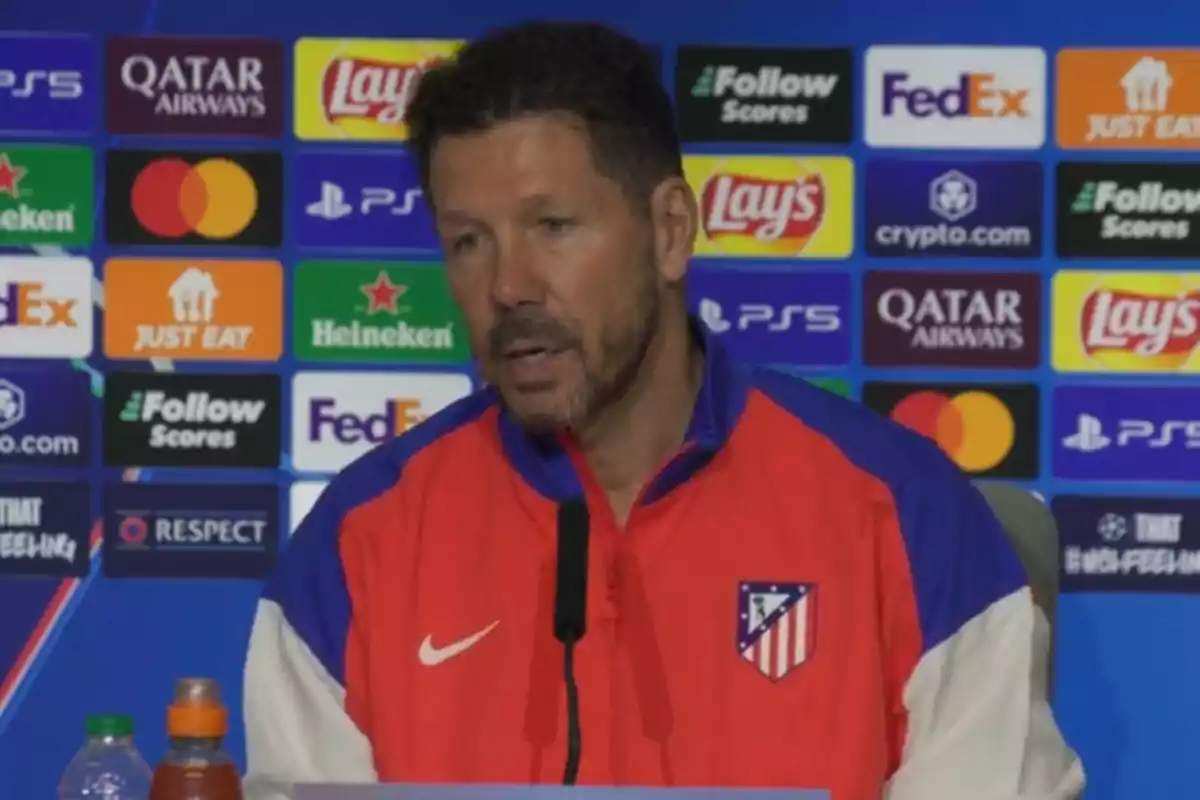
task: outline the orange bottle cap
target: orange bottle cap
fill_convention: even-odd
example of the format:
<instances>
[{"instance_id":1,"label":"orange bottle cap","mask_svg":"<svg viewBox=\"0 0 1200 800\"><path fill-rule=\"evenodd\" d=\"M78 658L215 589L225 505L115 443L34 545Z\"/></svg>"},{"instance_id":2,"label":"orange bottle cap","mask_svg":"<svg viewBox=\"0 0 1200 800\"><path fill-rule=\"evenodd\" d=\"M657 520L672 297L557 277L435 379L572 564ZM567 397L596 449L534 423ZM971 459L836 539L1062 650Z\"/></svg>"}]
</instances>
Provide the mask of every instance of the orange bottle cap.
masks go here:
<instances>
[{"instance_id":1,"label":"orange bottle cap","mask_svg":"<svg viewBox=\"0 0 1200 800\"><path fill-rule=\"evenodd\" d=\"M228 714L220 699L219 687L211 679L187 678L177 682L174 702L167 708L167 729L169 737L180 738L222 738L228 733Z\"/></svg>"}]
</instances>

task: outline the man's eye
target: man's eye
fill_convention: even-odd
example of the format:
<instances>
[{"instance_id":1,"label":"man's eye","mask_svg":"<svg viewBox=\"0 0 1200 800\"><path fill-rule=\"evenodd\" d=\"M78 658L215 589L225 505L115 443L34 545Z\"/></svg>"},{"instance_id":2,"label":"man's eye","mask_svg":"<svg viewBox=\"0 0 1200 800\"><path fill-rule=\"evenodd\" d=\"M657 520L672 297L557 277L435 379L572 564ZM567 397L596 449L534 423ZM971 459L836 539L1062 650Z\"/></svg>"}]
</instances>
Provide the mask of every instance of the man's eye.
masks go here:
<instances>
[{"instance_id":1,"label":"man's eye","mask_svg":"<svg viewBox=\"0 0 1200 800\"><path fill-rule=\"evenodd\" d=\"M558 234L569 230L573 223L570 219L559 217L544 217L539 220L542 227L551 233Z\"/></svg>"},{"instance_id":2,"label":"man's eye","mask_svg":"<svg viewBox=\"0 0 1200 800\"><path fill-rule=\"evenodd\" d=\"M465 234L454 238L451 242L451 250L457 253L466 252L473 248L477 242L477 237L473 234Z\"/></svg>"}]
</instances>

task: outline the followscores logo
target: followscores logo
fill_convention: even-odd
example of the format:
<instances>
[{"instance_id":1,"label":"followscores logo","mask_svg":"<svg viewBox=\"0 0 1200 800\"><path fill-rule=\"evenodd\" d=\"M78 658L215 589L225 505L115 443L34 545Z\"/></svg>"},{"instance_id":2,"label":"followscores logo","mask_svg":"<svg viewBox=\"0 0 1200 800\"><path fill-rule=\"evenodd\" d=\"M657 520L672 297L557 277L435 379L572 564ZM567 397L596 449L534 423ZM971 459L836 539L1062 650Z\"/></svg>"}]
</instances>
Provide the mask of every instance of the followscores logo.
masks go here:
<instances>
[{"instance_id":1,"label":"followscores logo","mask_svg":"<svg viewBox=\"0 0 1200 800\"><path fill-rule=\"evenodd\" d=\"M95 82L95 44L89 37L69 35L34 35L0 34L0 133L53 133L57 135L86 134L93 130L97 118L99 92Z\"/></svg>"},{"instance_id":2,"label":"followscores logo","mask_svg":"<svg viewBox=\"0 0 1200 800\"><path fill-rule=\"evenodd\" d=\"M337 472L375 446L401 434L451 403L471 393L472 385L469 376L455 373L341 373L301 372L294 377L292 396L292 463L295 470L303 472Z\"/></svg>"},{"instance_id":3,"label":"followscores logo","mask_svg":"<svg viewBox=\"0 0 1200 800\"><path fill-rule=\"evenodd\" d=\"M727 269L695 268L689 273L688 288L691 308L714 336L722 341L740 359L762 363L826 366L841 365L849 362L853 326L850 313L851 277L844 273L802 273L775 271L747 271Z\"/></svg>"},{"instance_id":4,"label":"followscores logo","mask_svg":"<svg viewBox=\"0 0 1200 800\"><path fill-rule=\"evenodd\" d=\"M976 477L1019 479L1032 479L1038 476L1038 386L1030 384L916 384L867 382L862 389L864 404L932 440L965 472Z\"/></svg>"},{"instance_id":5,"label":"followscores logo","mask_svg":"<svg viewBox=\"0 0 1200 800\"><path fill-rule=\"evenodd\" d=\"M1083 480L1127 480L1194 481L1200 474L1200 389L1188 387L1059 387L1054 392L1053 432L1055 439L1053 474L1059 478Z\"/></svg>"},{"instance_id":6,"label":"followscores logo","mask_svg":"<svg viewBox=\"0 0 1200 800\"><path fill-rule=\"evenodd\" d=\"M1077 162L1059 164L1057 170L1057 251L1059 256L1108 257L1148 257L1171 258L1200 256L1200 230L1192 228L1200 211L1200 166L1185 164L1118 164Z\"/></svg>"},{"instance_id":7,"label":"followscores logo","mask_svg":"<svg viewBox=\"0 0 1200 800\"><path fill-rule=\"evenodd\" d=\"M844 49L755 48L681 46L677 54L675 84L681 135L685 141L849 142L852 135L852 50Z\"/></svg>"},{"instance_id":8,"label":"followscores logo","mask_svg":"<svg viewBox=\"0 0 1200 800\"><path fill-rule=\"evenodd\" d=\"M102 568L107 577L262 578L270 571L279 546L279 488L272 484L247 484L219 486L201 484L180 485L120 483L104 487L104 535Z\"/></svg>"},{"instance_id":9,"label":"followscores logo","mask_svg":"<svg viewBox=\"0 0 1200 800\"><path fill-rule=\"evenodd\" d=\"M117 373L108 374L104 402L104 462L109 466L277 467L280 455L280 377L271 374Z\"/></svg>"},{"instance_id":10,"label":"followscores logo","mask_svg":"<svg viewBox=\"0 0 1200 800\"><path fill-rule=\"evenodd\" d=\"M33 358L84 358L92 353L94 336L92 310L93 271L91 262L83 258L61 257L0 256L0 357Z\"/></svg>"},{"instance_id":11,"label":"followscores logo","mask_svg":"<svg viewBox=\"0 0 1200 800\"><path fill-rule=\"evenodd\" d=\"M63 467L82 467L89 463L91 444L91 393L89 376L84 372L68 369L48 370L5 370L0 373L0 462L6 466Z\"/></svg>"},{"instance_id":12,"label":"followscores logo","mask_svg":"<svg viewBox=\"0 0 1200 800\"><path fill-rule=\"evenodd\" d=\"M1051 508L1057 521L1062 548L1061 587L1062 591L1131 591L1194 592L1200 589L1200 500L1184 498L1116 497L1092 497L1060 495L1053 498Z\"/></svg>"},{"instance_id":13,"label":"followscores logo","mask_svg":"<svg viewBox=\"0 0 1200 800\"><path fill-rule=\"evenodd\" d=\"M891 147L1039 149L1045 140L1046 58L1043 49L1022 47L913 47L873 46L866 52L865 141L872 147Z\"/></svg>"},{"instance_id":14,"label":"followscores logo","mask_svg":"<svg viewBox=\"0 0 1200 800\"><path fill-rule=\"evenodd\" d=\"M867 162L865 208L868 254L875 256L955 256L1038 257L1042 248L1042 166L1036 161L971 161L875 159Z\"/></svg>"},{"instance_id":15,"label":"followscores logo","mask_svg":"<svg viewBox=\"0 0 1200 800\"><path fill-rule=\"evenodd\" d=\"M299 247L425 252L437 252L439 244L431 215L423 197L414 160L402 151L383 153L301 153L297 159L292 224Z\"/></svg>"}]
</instances>

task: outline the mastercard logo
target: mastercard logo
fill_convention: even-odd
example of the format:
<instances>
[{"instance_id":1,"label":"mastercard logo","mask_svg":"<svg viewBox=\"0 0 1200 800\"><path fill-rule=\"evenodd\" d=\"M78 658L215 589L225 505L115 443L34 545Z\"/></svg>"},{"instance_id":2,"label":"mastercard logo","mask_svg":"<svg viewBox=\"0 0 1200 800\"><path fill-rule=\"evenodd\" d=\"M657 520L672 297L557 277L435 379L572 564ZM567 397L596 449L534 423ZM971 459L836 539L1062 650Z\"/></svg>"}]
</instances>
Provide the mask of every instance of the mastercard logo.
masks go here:
<instances>
[{"instance_id":1,"label":"mastercard logo","mask_svg":"<svg viewBox=\"0 0 1200 800\"><path fill-rule=\"evenodd\" d=\"M936 442L945 454L966 472L984 472L995 468L1002 463L1012 450L1015 441L1016 427L1011 411L1003 402L988 392L976 390L965 391L954 394L926 390L916 392L902 399L889 414L892 419Z\"/></svg>"},{"instance_id":2,"label":"mastercard logo","mask_svg":"<svg viewBox=\"0 0 1200 800\"><path fill-rule=\"evenodd\" d=\"M131 191L132 213L140 225L153 235L166 239L177 239L191 234L214 240L232 239L242 233L254 219L259 207L258 191L254 180L244 167L231 159L215 157L192 164L180 158L163 158L150 162L134 178Z\"/></svg>"}]
</instances>

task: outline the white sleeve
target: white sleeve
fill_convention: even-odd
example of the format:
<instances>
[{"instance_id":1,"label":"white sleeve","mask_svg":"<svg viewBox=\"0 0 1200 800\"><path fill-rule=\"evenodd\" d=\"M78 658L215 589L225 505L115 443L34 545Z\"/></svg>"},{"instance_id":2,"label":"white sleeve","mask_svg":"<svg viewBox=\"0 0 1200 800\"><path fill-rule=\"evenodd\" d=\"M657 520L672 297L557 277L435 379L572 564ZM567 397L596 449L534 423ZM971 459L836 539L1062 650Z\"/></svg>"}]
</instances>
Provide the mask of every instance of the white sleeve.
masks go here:
<instances>
[{"instance_id":1,"label":"white sleeve","mask_svg":"<svg viewBox=\"0 0 1200 800\"><path fill-rule=\"evenodd\" d=\"M245 800L288 800L293 783L321 782L338 783L369 783L377 781L370 742L344 709L345 692L289 624L278 604L268 599L259 600L249 644L244 680L244 708L248 769L244 782Z\"/></svg>"},{"instance_id":2,"label":"white sleeve","mask_svg":"<svg viewBox=\"0 0 1200 800\"><path fill-rule=\"evenodd\" d=\"M1050 648L1050 627L1043 613L1034 605L1029 588L1023 588L996 601L922 656L904 688L904 702L908 712L908 728L901 764L886 788L884 800L1077 800L1082 796L1085 781L1080 761L1061 736L1051 712L1045 680Z\"/></svg>"}]
</instances>

